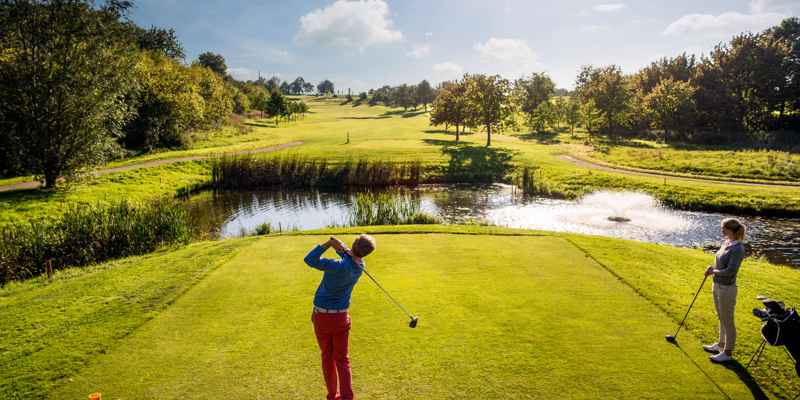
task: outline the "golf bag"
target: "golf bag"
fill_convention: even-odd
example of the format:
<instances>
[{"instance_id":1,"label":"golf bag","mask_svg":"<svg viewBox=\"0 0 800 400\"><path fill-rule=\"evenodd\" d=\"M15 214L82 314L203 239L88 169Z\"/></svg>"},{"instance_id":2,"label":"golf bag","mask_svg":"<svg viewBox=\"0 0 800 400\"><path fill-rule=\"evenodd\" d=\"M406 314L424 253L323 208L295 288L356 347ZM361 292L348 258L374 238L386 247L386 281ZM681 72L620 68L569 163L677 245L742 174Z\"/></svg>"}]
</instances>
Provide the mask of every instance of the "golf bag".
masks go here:
<instances>
[{"instance_id":1,"label":"golf bag","mask_svg":"<svg viewBox=\"0 0 800 400\"><path fill-rule=\"evenodd\" d=\"M788 309L781 303L771 299L766 299L762 301L766 308L764 310L754 309L753 311L754 315L759 316L765 322L760 331L763 338L770 346L784 346L795 360L795 370L800 378L800 364L797 363L800 358L800 319L794 307Z\"/></svg>"}]
</instances>

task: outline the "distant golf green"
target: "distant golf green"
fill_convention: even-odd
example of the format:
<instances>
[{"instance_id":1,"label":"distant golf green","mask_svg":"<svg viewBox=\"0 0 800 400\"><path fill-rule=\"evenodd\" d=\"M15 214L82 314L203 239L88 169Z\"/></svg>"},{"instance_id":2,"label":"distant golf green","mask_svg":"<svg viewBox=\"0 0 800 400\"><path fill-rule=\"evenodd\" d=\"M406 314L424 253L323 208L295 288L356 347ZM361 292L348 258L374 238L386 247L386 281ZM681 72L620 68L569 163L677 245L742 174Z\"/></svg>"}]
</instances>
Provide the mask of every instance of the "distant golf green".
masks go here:
<instances>
[{"instance_id":1,"label":"distant golf green","mask_svg":"<svg viewBox=\"0 0 800 400\"><path fill-rule=\"evenodd\" d=\"M767 396L751 381L738 379L735 369L711 363L691 330L680 333L677 345L665 342L664 335L673 333L696 288L694 265L711 257L701 252L611 239L494 228L410 227L364 228L377 236L378 250L367 258L367 270L420 322L416 329L408 328L408 318L368 277L363 277L353 293L351 347L356 397L369 399L558 398L763 398ZM95 391L110 399L324 398L324 388L310 314L312 299L322 274L301 262L306 253L333 233L350 243L358 229L345 229L227 241L139 259L49 282L41 279L9 286L0 298L0 325L6 332L15 330L12 313L19 313L53 331L47 338L11 337L0 354L2 365L13 359L15 368L0 375L2 398L18 392L56 399L84 398ZM649 261L657 273L674 261L671 281L657 288L661 274L629 281L614 275L628 274L626 259L644 251L656 256L661 249L677 257L660 256ZM145 280L138 292L166 292L161 298L131 295L126 303L120 285L141 276L157 276L164 267L173 283ZM691 327L711 324L709 287L690 318ZM71 301L88 305L56 313L61 319L48 324L49 307L41 307L43 298L56 305ZM45 374L49 382L36 381L36 364L59 363L64 358L62 372ZM602 263L621 268L612 270L596 261L613 246L629 246L629 255L612 255ZM636 292L647 286L673 305L660 304ZM116 325L140 319L140 326L113 333ZM130 310L97 312L110 302ZM74 344L61 342L77 329L81 336ZM198 273L180 273L196 264L205 265ZM11 381L6 374L24 374L28 377ZM740 310L737 320L754 319ZM750 295L753 287L745 287L740 295ZM138 308L151 309L144 318ZM95 327L80 331L82 323ZM679 292L668 292L677 283Z\"/></svg>"}]
</instances>

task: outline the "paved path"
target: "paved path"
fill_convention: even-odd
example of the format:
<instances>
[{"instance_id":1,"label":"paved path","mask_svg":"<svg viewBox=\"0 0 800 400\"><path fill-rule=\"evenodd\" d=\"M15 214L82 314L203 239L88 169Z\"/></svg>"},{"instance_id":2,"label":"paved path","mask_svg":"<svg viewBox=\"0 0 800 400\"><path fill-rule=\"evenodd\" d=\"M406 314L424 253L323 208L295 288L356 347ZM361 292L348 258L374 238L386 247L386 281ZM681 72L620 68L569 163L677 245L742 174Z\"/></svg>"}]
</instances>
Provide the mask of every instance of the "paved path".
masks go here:
<instances>
[{"instance_id":1,"label":"paved path","mask_svg":"<svg viewBox=\"0 0 800 400\"><path fill-rule=\"evenodd\" d=\"M218 154L214 155L195 156L182 158L154 161L141 164L115 168L92 172L93 175L98 175L115 172L119 172L139 168L192 160L214 157L224 155L222 154ZM230 155L234 155L258 153L278 150L302 144L304 142L290 142L284 144L256 150L247 151L225 154ZM37 187L43 183L39 181L30 181L4 186L0 186L0 191ZM64 179L59 177L58 181L62 181Z\"/></svg>"},{"instance_id":2,"label":"paved path","mask_svg":"<svg viewBox=\"0 0 800 400\"><path fill-rule=\"evenodd\" d=\"M623 173L675 179L718 183L746 185L767 187L790 188L800 189L800 185L787 185L767 184L744 182L719 180L696 178L692 178L661 174L640 172L607 167L589 163L581 160L576 159L568 155L557 155L556 157L574 164L590 168Z\"/></svg>"}]
</instances>

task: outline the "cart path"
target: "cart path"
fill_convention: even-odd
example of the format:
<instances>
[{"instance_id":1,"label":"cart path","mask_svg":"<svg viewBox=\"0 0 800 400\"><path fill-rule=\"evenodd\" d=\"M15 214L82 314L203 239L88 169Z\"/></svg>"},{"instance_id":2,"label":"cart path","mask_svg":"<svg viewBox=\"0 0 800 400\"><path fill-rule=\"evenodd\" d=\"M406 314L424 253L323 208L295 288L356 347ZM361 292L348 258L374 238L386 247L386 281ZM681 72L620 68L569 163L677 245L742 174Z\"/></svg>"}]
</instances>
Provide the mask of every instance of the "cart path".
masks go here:
<instances>
[{"instance_id":1,"label":"cart path","mask_svg":"<svg viewBox=\"0 0 800 400\"><path fill-rule=\"evenodd\" d=\"M607 167L586 162L564 154L555 156L563 160L580 166L614 172L665 178L685 180L718 183L746 185L766 187L789 188L800 189L800 185L788 185L768 184L734 181L730 181L709 179L684 177L662 174L633 171Z\"/></svg>"},{"instance_id":2,"label":"cart path","mask_svg":"<svg viewBox=\"0 0 800 400\"><path fill-rule=\"evenodd\" d=\"M303 144L303 142L298 141L294 141L283 144L261 149L231 153L197 156L154 161L145 163L91 172L94 175L98 175L129 170L133 169L173 163L178 162L187 161L226 155L234 155L249 154L265 152L279 150ZM10 185L0 186L0 192L8 190L31 188L41 185L42 181L30 181ZM63 181L63 178L59 178L58 181Z\"/></svg>"}]
</instances>

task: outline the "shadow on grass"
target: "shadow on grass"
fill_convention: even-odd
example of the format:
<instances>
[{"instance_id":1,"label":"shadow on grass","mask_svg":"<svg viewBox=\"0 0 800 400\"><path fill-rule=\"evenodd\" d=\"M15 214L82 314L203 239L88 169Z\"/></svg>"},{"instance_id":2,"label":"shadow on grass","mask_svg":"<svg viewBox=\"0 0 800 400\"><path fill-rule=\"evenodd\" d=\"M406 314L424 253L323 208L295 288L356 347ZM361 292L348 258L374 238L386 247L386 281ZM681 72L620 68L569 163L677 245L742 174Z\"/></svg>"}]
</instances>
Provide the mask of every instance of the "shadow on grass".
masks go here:
<instances>
[{"instance_id":1,"label":"shadow on grass","mask_svg":"<svg viewBox=\"0 0 800 400\"><path fill-rule=\"evenodd\" d=\"M532 132L513 134L517 137L523 140L530 141L537 140L543 142L549 142L556 138L560 133L553 131L542 131L540 132Z\"/></svg>"},{"instance_id":2,"label":"shadow on grass","mask_svg":"<svg viewBox=\"0 0 800 400\"><path fill-rule=\"evenodd\" d=\"M734 360L726 363L721 363L725 368L735 372L740 379L747 387L751 392L754 399L770 399L767 395L738 361ZM726 399L731 399L729 395L716 383L712 377L708 375L705 371L680 345L677 341L670 343L677 347L697 368L701 372L707 377L709 381L713 383Z\"/></svg>"},{"instance_id":3,"label":"shadow on grass","mask_svg":"<svg viewBox=\"0 0 800 400\"><path fill-rule=\"evenodd\" d=\"M0 192L0 204L24 204L28 202L47 202L52 201L57 203L70 193L73 185L68 183L60 182L52 189L46 189L42 186L31 188L18 189L5 191Z\"/></svg>"},{"instance_id":4,"label":"shadow on grass","mask_svg":"<svg viewBox=\"0 0 800 400\"><path fill-rule=\"evenodd\" d=\"M402 117L403 118L409 118L424 114L428 112L423 109L421 110L402 110L390 111L386 111L383 115L393 116L398 115Z\"/></svg>"},{"instance_id":5,"label":"shadow on grass","mask_svg":"<svg viewBox=\"0 0 800 400\"><path fill-rule=\"evenodd\" d=\"M261 119L259 120L253 120L256 122L245 122L242 124L249 126L259 127L266 128L275 128L274 120L266 119Z\"/></svg>"},{"instance_id":6,"label":"shadow on grass","mask_svg":"<svg viewBox=\"0 0 800 400\"><path fill-rule=\"evenodd\" d=\"M449 157L449 161L443 172L445 180L455 182L495 182L502 181L514 168L510 162L515 155L520 153L519 151L493 147L479 146L470 143L431 139L422 139L426 144L440 147L443 155Z\"/></svg>"},{"instance_id":7,"label":"shadow on grass","mask_svg":"<svg viewBox=\"0 0 800 400\"><path fill-rule=\"evenodd\" d=\"M427 130L423 131L424 133L433 134L442 134L449 135L455 137L455 131L453 130L438 129L434 130ZM459 137L464 136L469 136L474 134L476 132L472 131L459 131Z\"/></svg>"}]
</instances>

